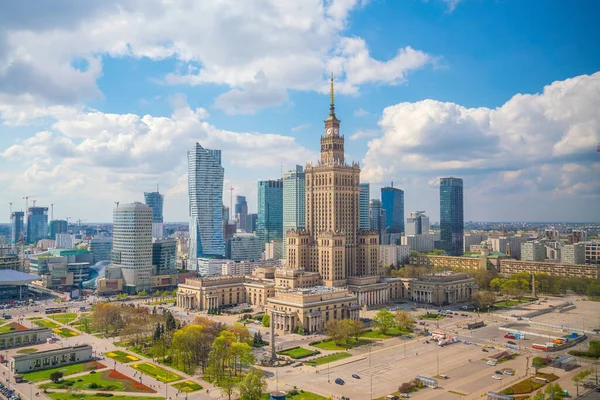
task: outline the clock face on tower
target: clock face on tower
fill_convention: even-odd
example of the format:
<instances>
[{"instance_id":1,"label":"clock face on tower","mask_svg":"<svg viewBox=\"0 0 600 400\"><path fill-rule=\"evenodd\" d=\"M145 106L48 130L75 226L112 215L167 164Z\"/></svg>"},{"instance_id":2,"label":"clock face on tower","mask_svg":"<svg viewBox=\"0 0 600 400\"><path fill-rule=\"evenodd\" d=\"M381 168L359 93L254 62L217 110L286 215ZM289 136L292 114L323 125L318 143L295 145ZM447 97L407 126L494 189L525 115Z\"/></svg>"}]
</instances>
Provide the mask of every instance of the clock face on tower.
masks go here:
<instances>
[{"instance_id":1,"label":"clock face on tower","mask_svg":"<svg viewBox=\"0 0 600 400\"><path fill-rule=\"evenodd\" d=\"M329 136L331 135L332 131L331 127L330 129L329 127L326 131L326 135Z\"/></svg>"},{"instance_id":2,"label":"clock face on tower","mask_svg":"<svg viewBox=\"0 0 600 400\"><path fill-rule=\"evenodd\" d=\"M336 136L339 132L340 131L336 128L334 128L333 132Z\"/></svg>"}]
</instances>

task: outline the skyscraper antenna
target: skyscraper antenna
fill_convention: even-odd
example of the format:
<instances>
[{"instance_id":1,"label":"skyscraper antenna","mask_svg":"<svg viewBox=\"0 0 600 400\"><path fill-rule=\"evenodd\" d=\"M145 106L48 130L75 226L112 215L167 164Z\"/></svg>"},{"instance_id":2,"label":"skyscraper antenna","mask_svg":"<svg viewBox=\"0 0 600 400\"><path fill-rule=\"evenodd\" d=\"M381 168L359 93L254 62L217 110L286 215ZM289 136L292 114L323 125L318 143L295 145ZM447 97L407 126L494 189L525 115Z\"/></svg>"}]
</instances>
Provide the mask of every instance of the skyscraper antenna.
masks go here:
<instances>
[{"instance_id":1,"label":"skyscraper antenna","mask_svg":"<svg viewBox=\"0 0 600 400\"><path fill-rule=\"evenodd\" d=\"M157 194L159 191L159 183L157 183Z\"/></svg>"}]
</instances>

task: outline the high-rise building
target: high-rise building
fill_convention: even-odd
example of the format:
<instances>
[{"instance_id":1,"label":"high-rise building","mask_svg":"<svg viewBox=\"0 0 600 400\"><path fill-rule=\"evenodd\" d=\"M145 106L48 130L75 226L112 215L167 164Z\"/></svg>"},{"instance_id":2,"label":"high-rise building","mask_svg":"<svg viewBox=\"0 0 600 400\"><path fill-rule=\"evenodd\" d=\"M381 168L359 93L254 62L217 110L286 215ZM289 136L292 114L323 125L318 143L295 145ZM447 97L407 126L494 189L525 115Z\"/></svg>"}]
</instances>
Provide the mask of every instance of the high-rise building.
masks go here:
<instances>
[{"instance_id":1,"label":"high-rise building","mask_svg":"<svg viewBox=\"0 0 600 400\"><path fill-rule=\"evenodd\" d=\"M230 221L230 212L229 207L228 207L223 204L222 207L222 220L228 222Z\"/></svg>"},{"instance_id":2,"label":"high-rise building","mask_svg":"<svg viewBox=\"0 0 600 400\"><path fill-rule=\"evenodd\" d=\"M158 239L154 238L152 241L152 257L153 275L167 275L175 273L177 269L177 243L176 239Z\"/></svg>"},{"instance_id":3,"label":"high-rise building","mask_svg":"<svg viewBox=\"0 0 600 400\"><path fill-rule=\"evenodd\" d=\"M264 243L255 234L249 233L240 233L235 234L232 238L228 239L226 246L226 258L235 261L256 261L261 259L264 246Z\"/></svg>"},{"instance_id":4,"label":"high-rise building","mask_svg":"<svg viewBox=\"0 0 600 400\"><path fill-rule=\"evenodd\" d=\"M152 265L152 209L145 204L138 202L128 204L121 204L113 209L113 247L111 255L112 263L121 268L124 281L124 288L129 292L136 292L150 289L151 285Z\"/></svg>"},{"instance_id":5,"label":"high-rise building","mask_svg":"<svg viewBox=\"0 0 600 400\"><path fill-rule=\"evenodd\" d=\"M58 233L55 237L55 243L54 247L58 249L70 249L74 247L74 235L67 233Z\"/></svg>"},{"instance_id":6,"label":"high-rise building","mask_svg":"<svg viewBox=\"0 0 600 400\"><path fill-rule=\"evenodd\" d=\"M283 238L283 181L279 179L277 180L267 180L258 182L258 209L257 234L260 239L266 243L274 240L281 241Z\"/></svg>"},{"instance_id":7,"label":"high-rise building","mask_svg":"<svg viewBox=\"0 0 600 400\"><path fill-rule=\"evenodd\" d=\"M533 261L540 262L546 260L546 248L544 244L539 242L527 242L521 244L521 261Z\"/></svg>"},{"instance_id":8,"label":"high-rise building","mask_svg":"<svg viewBox=\"0 0 600 400\"><path fill-rule=\"evenodd\" d=\"M370 231L361 231L359 223L360 213L360 168L358 163L346 164L344 153L344 136L340 134L340 123L335 114L333 83L333 78L331 84L330 109L328 118L324 122L324 135L320 137L321 157L317 164L307 163L305 171L306 199L306 230L287 231L287 267L291 269L299 269L311 272L318 272L326 286L337 286L346 285L348 277L367 276L378 276L378 236Z\"/></svg>"},{"instance_id":9,"label":"high-rise building","mask_svg":"<svg viewBox=\"0 0 600 400\"><path fill-rule=\"evenodd\" d=\"M236 228L245 232L248 232L247 226L247 222L248 208L246 198L245 196L240 196L236 196L235 208L235 212Z\"/></svg>"},{"instance_id":10,"label":"high-rise building","mask_svg":"<svg viewBox=\"0 0 600 400\"><path fill-rule=\"evenodd\" d=\"M221 165L221 151L205 149L197 143L188 154L188 179L190 224L189 263L196 267L198 257L205 257L222 256L224 252L223 229L223 189L224 169Z\"/></svg>"},{"instance_id":11,"label":"high-rise building","mask_svg":"<svg viewBox=\"0 0 600 400\"><path fill-rule=\"evenodd\" d=\"M382 243L384 234L386 230L385 223L386 225L386 210L382 206L381 201L376 199L371 199L369 205L369 220L370 222L369 229L378 233L380 243Z\"/></svg>"},{"instance_id":12,"label":"high-rise building","mask_svg":"<svg viewBox=\"0 0 600 400\"><path fill-rule=\"evenodd\" d=\"M410 213L410 216L406 218L405 235L419 235L423 234L425 235L429 234L430 225L429 221L429 217L425 216L425 211L415 211ZM478 245L481 241L477 242Z\"/></svg>"},{"instance_id":13,"label":"high-rise building","mask_svg":"<svg viewBox=\"0 0 600 400\"><path fill-rule=\"evenodd\" d=\"M283 251L283 257L285 257L285 246L286 232L290 230L305 229L305 174L302 166L297 165L295 170L288 171L284 174L283 183L283 242L284 246Z\"/></svg>"},{"instance_id":14,"label":"high-rise building","mask_svg":"<svg viewBox=\"0 0 600 400\"><path fill-rule=\"evenodd\" d=\"M10 244L16 244L20 242L20 241L24 239L24 217L25 213L22 211L16 211L11 214L11 227L10 240Z\"/></svg>"},{"instance_id":15,"label":"high-rise building","mask_svg":"<svg viewBox=\"0 0 600 400\"><path fill-rule=\"evenodd\" d=\"M249 233L255 233L257 228L258 214L256 213L251 213L247 215L246 222L246 232Z\"/></svg>"},{"instance_id":16,"label":"high-rise building","mask_svg":"<svg viewBox=\"0 0 600 400\"><path fill-rule=\"evenodd\" d=\"M49 228L49 233L50 239L55 240L56 238L56 234L61 233L66 233L68 229L68 224L66 220L52 220L54 221L50 221Z\"/></svg>"},{"instance_id":17,"label":"high-rise building","mask_svg":"<svg viewBox=\"0 0 600 400\"><path fill-rule=\"evenodd\" d=\"M160 194L157 187L157 192L144 192L145 204L151 207L153 213L152 230L152 236L156 238L161 238L164 236L163 219L163 211L164 195Z\"/></svg>"},{"instance_id":18,"label":"high-rise building","mask_svg":"<svg viewBox=\"0 0 600 400\"><path fill-rule=\"evenodd\" d=\"M392 182L392 186L381 188L381 204L386 213L385 227L388 233L400 233L404 232L404 191L394 187Z\"/></svg>"},{"instance_id":19,"label":"high-rise building","mask_svg":"<svg viewBox=\"0 0 600 400\"><path fill-rule=\"evenodd\" d=\"M445 251L447 255L458 256L463 254L464 217L463 210L463 180L459 178L450 177L448 178L441 178L440 185L440 218L441 248Z\"/></svg>"},{"instance_id":20,"label":"high-rise building","mask_svg":"<svg viewBox=\"0 0 600 400\"><path fill-rule=\"evenodd\" d=\"M587 241L587 232L584 230L573 230L568 236L568 240L569 244L573 244Z\"/></svg>"},{"instance_id":21,"label":"high-rise building","mask_svg":"<svg viewBox=\"0 0 600 400\"><path fill-rule=\"evenodd\" d=\"M90 241L90 250L93 255L93 264L101 261L106 261L111 260L112 242L112 237L101 235L95 235Z\"/></svg>"},{"instance_id":22,"label":"high-rise building","mask_svg":"<svg viewBox=\"0 0 600 400\"><path fill-rule=\"evenodd\" d=\"M27 243L35 243L40 240L48 237L48 207L30 207L28 211L27 222Z\"/></svg>"},{"instance_id":23,"label":"high-rise building","mask_svg":"<svg viewBox=\"0 0 600 400\"><path fill-rule=\"evenodd\" d=\"M585 264L592 265L600 265L600 241L588 241L584 243L585 249Z\"/></svg>"},{"instance_id":24,"label":"high-rise building","mask_svg":"<svg viewBox=\"0 0 600 400\"><path fill-rule=\"evenodd\" d=\"M369 230L370 228L369 206L370 198L370 187L369 183L360 183L359 208L360 220L359 225L361 230Z\"/></svg>"},{"instance_id":25,"label":"high-rise building","mask_svg":"<svg viewBox=\"0 0 600 400\"><path fill-rule=\"evenodd\" d=\"M560 234L558 230L554 228L548 228L544 230L544 238L550 241L558 241L560 238Z\"/></svg>"}]
</instances>

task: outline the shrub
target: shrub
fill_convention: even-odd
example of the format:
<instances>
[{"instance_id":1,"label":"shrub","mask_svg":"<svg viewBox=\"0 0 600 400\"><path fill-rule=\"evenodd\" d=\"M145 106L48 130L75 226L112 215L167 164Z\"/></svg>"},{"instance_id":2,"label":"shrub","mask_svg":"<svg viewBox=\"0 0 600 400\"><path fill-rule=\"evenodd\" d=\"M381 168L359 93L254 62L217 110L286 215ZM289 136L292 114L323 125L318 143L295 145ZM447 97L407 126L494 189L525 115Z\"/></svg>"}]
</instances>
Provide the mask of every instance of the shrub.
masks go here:
<instances>
[{"instance_id":1,"label":"shrub","mask_svg":"<svg viewBox=\"0 0 600 400\"><path fill-rule=\"evenodd\" d=\"M50 374L50 378L53 383L59 383L63 376L63 373L59 371L55 371Z\"/></svg>"},{"instance_id":2,"label":"shrub","mask_svg":"<svg viewBox=\"0 0 600 400\"><path fill-rule=\"evenodd\" d=\"M296 389L292 390L289 392L288 393L289 396L297 396L299 394L298 390L294 390Z\"/></svg>"},{"instance_id":3,"label":"shrub","mask_svg":"<svg viewBox=\"0 0 600 400\"><path fill-rule=\"evenodd\" d=\"M90 376L92 374L94 374L97 372L95 370L91 370L90 372Z\"/></svg>"},{"instance_id":4,"label":"shrub","mask_svg":"<svg viewBox=\"0 0 600 400\"><path fill-rule=\"evenodd\" d=\"M114 395L111 393L99 392L95 394L95 396L100 397L111 397Z\"/></svg>"},{"instance_id":5,"label":"shrub","mask_svg":"<svg viewBox=\"0 0 600 400\"><path fill-rule=\"evenodd\" d=\"M88 387L91 389L98 389L99 385L97 383L93 382L91 383L90 383Z\"/></svg>"}]
</instances>

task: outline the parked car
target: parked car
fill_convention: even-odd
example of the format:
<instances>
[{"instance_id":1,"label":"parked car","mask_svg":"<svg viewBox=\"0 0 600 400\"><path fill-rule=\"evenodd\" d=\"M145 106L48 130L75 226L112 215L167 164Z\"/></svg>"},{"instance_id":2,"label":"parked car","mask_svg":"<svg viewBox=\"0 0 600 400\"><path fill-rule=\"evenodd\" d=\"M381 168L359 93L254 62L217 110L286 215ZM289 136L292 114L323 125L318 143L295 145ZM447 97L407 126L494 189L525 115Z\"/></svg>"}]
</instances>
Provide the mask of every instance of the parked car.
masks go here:
<instances>
[{"instance_id":1,"label":"parked car","mask_svg":"<svg viewBox=\"0 0 600 400\"><path fill-rule=\"evenodd\" d=\"M352 377L356 379L361 379L359 375L355 374L352 374Z\"/></svg>"},{"instance_id":2,"label":"parked car","mask_svg":"<svg viewBox=\"0 0 600 400\"><path fill-rule=\"evenodd\" d=\"M484 348L482 348L482 352L488 352L488 350Z\"/></svg>"},{"instance_id":3,"label":"parked car","mask_svg":"<svg viewBox=\"0 0 600 400\"><path fill-rule=\"evenodd\" d=\"M488 362L487 360L487 365L494 366L498 365L496 364L498 363L494 360L489 360Z\"/></svg>"},{"instance_id":4,"label":"parked car","mask_svg":"<svg viewBox=\"0 0 600 400\"><path fill-rule=\"evenodd\" d=\"M502 380L502 377L498 375L493 375L492 378L496 380Z\"/></svg>"},{"instance_id":5,"label":"parked car","mask_svg":"<svg viewBox=\"0 0 600 400\"><path fill-rule=\"evenodd\" d=\"M510 376L514 375L514 372L511 370L505 370L503 371L504 375L508 375Z\"/></svg>"},{"instance_id":6,"label":"parked car","mask_svg":"<svg viewBox=\"0 0 600 400\"><path fill-rule=\"evenodd\" d=\"M518 344L515 342L510 340L506 342L509 344L514 345Z\"/></svg>"},{"instance_id":7,"label":"parked car","mask_svg":"<svg viewBox=\"0 0 600 400\"><path fill-rule=\"evenodd\" d=\"M495 373L496 374L502 375L503 373L504 372L500 370L496 370Z\"/></svg>"},{"instance_id":8,"label":"parked car","mask_svg":"<svg viewBox=\"0 0 600 400\"><path fill-rule=\"evenodd\" d=\"M407 393L403 393L402 392L401 397L405 398L409 398L409 394Z\"/></svg>"},{"instance_id":9,"label":"parked car","mask_svg":"<svg viewBox=\"0 0 600 400\"><path fill-rule=\"evenodd\" d=\"M344 380L340 379L342 378L337 378L335 381L335 383L339 385L343 385L345 384Z\"/></svg>"}]
</instances>

